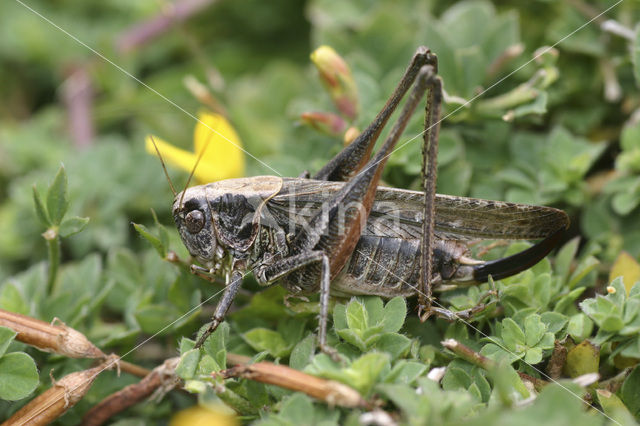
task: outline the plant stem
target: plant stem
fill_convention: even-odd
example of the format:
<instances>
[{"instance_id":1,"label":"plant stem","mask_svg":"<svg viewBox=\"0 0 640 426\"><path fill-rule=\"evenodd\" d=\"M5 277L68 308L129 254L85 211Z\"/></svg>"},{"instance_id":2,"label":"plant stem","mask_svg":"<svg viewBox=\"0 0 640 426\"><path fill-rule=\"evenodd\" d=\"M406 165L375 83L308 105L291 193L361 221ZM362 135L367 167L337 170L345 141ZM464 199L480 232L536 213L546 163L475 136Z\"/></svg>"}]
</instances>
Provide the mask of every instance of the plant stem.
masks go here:
<instances>
[{"instance_id":1,"label":"plant stem","mask_svg":"<svg viewBox=\"0 0 640 426\"><path fill-rule=\"evenodd\" d=\"M57 234L53 239L47 239L48 247L49 267L48 271L47 294L49 295L53 294L55 284L57 276L59 264L60 264L60 238Z\"/></svg>"}]
</instances>

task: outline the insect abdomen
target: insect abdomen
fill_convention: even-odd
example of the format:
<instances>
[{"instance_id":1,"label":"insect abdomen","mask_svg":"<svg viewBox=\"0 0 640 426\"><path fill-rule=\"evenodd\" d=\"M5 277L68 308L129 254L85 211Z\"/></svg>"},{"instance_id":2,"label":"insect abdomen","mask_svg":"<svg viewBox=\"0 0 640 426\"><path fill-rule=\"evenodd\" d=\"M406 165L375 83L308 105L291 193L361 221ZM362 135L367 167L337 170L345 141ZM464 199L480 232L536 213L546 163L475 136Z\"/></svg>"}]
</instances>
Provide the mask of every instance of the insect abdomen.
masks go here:
<instances>
[{"instance_id":1,"label":"insect abdomen","mask_svg":"<svg viewBox=\"0 0 640 426\"><path fill-rule=\"evenodd\" d=\"M416 239L407 239L362 235L348 263L340 274L332 284L331 291L336 294L353 295L363 294L387 297L402 296L410 296L416 294L415 288L419 282L420 266L420 242Z\"/></svg>"}]
</instances>

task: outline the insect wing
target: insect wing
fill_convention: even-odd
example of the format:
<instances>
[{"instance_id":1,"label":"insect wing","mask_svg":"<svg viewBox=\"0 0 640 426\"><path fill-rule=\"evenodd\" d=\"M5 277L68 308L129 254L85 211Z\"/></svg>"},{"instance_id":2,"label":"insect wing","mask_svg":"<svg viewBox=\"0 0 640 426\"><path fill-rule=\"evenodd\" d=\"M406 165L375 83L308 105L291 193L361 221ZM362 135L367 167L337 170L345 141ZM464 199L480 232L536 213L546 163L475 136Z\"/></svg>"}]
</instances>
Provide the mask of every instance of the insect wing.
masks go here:
<instances>
[{"instance_id":1,"label":"insect wing","mask_svg":"<svg viewBox=\"0 0 640 426\"><path fill-rule=\"evenodd\" d=\"M554 208L548 207L436 194L435 234L438 238L453 240L499 239L535 239L544 238L568 226L569 220L565 212ZM362 235L375 235L396 238L419 238L422 230L424 196L422 192L383 187L379 186L366 228ZM297 178L285 178L281 191L268 202L269 209L280 225L304 226L307 220L321 208L325 200L345 184L341 182L331 182Z\"/></svg>"}]
</instances>

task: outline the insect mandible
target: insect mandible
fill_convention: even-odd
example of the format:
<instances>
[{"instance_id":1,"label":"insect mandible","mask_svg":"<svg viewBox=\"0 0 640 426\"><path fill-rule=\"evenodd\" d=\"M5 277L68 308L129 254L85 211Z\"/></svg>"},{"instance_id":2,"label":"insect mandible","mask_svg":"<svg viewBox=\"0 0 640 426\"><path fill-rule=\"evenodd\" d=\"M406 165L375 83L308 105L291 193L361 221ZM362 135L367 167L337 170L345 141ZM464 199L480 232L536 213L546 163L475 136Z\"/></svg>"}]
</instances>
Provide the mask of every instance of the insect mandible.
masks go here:
<instances>
[{"instance_id":1,"label":"insect mandible","mask_svg":"<svg viewBox=\"0 0 640 426\"><path fill-rule=\"evenodd\" d=\"M318 345L322 351L332 352L326 341L329 296L377 295L385 297L418 295L419 314L422 320L434 315L452 319L471 316L475 309L453 312L434 305L433 289L442 286L467 285L511 276L536 264L558 243L570 220L564 212L554 208L435 194L437 148L442 100L442 82L437 73L437 56L427 48L419 47L395 90L382 109L366 129L310 179L264 176L224 180L186 189L175 196L172 212L182 240L190 253L203 266L193 266L197 270L226 277L226 285L209 326L199 338L195 347L199 348L223 320L242 283L243 276L251 270L262 287L278 283L294 294L320 293ZM386 161L425 93L426 99L421 191L412 191L378 186ZM515 255L492 261L482 261L471 258L465 240L488 239L543 239L538 243ZM382 147L371 157L374 145L386 123L407 92L408 98Z\"/></svg>"}]
</instances>

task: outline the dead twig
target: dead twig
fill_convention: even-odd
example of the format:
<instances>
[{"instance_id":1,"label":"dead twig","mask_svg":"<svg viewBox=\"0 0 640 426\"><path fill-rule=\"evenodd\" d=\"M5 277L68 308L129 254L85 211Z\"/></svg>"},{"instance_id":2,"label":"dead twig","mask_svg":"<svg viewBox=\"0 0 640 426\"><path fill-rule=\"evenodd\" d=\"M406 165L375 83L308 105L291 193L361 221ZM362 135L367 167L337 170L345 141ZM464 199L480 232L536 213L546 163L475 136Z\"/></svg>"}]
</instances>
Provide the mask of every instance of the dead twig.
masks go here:
<instances>
[{"instance_id":1,"label":"dead twig","mask_svg":"<svg viewBox=\"0 0 640 426\"><path fill-rule=\"evenodd\" d=\"M116 49L121 53L129 52L137 48L155 38L165 33L175 25L189 18L198 12L213 4L216 0L182 0L168 5L160 14L145 21L136 24L118 37L116 44Z\"/></svg>"},{"instance_id":2,"label":"dead twig","mask_svg":"<svg viewBox=\"0 0 640 426\"><path fill-rule=\"evenodd\" d=\"M363 399L359 393L350 387L336 381L319 378L288 367L267 362L259 362L254 364L239 365L217 373L225 378L245 378L267 384L271 384L295 391L299 391L329 404L352 408L359 407L367 408L369 404Z\"/></svg>"},{"instance_id":3,"label":"dead twig","mask_svg":"<svg viewBox=\"0 0 640 426\"><path fill-rule=\"evenodd\" d=\"M65 376L61 379L53 382L53 386L35 398L17 412L2 424L2 426L27 425L42 425L47 424L57 419L84 397L95 379L101 372L116 364L107 361L99 366L86 370L69 374Z\"/></svg>"},{"instance_id":4,"label":"dead twig","mask_svg":"<svg viewBox=\"0 0 640 426\"><path fill-rule=\"evenodd\" d=\"M142 378L148 374L149 370L131 363L119 360L116 355L107 355L86 338L83 334L56 319L51 324L28 316L0 309L0 326L9 328L17 333L16 340L46 352L52 352L72 358L98 358L116 364L118 369Z\"/></svg>"},{"instance_id":5,"label":"dead twig","mask_svg":"<svg viewBox=\"0 0 640 426\"><path fill-rule=\"evenodd\" d=\"M74 65L69 68L67 77L61 87L60 95L67 111L68 127L68 131L75 146L79 148L85 148L93 144L95 136L95 130L93 120L93 111L94 91L89 68L89 63Z\"/></svg>"},{"instance_id":6,"label":"dead twig","mask_svg":"<svg viewBox=\"0 0 640 426\"><path fill-rule=\"evenodd\" d=\"M59 321L53 320L60 325L54 325L34 318L0 309L0 326L8 327L17 333L16 340L30 345L47 352L53 352L73 358L105 358L106 356L103 352L87 339L83 334Z\"/></svg>"},{"instance_id":7,"label":"dead twig","mask_svg":"<svg viewBox=\"0 0 640 426\"><path fill-rule=\"evenodd\" d=\"M561 377L563 369L565 365L567 357L567 348L560 342L556 340L554 343L554 348L549 361L547 365L547 372L550 378L555 380Z\"/></svg>"},{"instance_id":8,"label":"dead twig","mask_svg":"<svg viewBox=\"0 0 640 426\"><path fill-rule=\"evenodd\" d=\"M128 386L112 394L90 409L83 418L82 424L86 426L95 426L102 425L114 415L138 403L159 389L161 389L166 392L174 388L180 382L175 375L175 368L179 361L179 357L168 359L161 365L154 369L139 382Z\"/></svg>"},{"instance_id":9,"label":"dead twig","mask_svg":"<svg viewBox=\"0 0 640 426\"><path fill-rule=\"evenodd\" d=\"M489 371L495 368L497 364L492 360L464 345L454 339L448 339L442 342L442 345L453 352L461 358L488 371ZM538 391L548 384L548 382L521 372L517 372L521 379L528 381L533 384L534 388Z\"/></svg>"}]
</instances>

